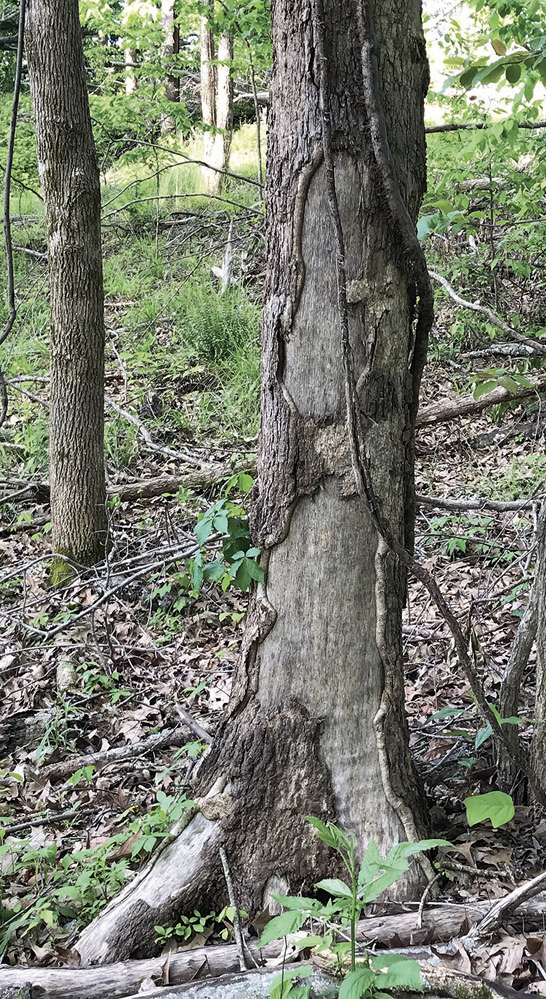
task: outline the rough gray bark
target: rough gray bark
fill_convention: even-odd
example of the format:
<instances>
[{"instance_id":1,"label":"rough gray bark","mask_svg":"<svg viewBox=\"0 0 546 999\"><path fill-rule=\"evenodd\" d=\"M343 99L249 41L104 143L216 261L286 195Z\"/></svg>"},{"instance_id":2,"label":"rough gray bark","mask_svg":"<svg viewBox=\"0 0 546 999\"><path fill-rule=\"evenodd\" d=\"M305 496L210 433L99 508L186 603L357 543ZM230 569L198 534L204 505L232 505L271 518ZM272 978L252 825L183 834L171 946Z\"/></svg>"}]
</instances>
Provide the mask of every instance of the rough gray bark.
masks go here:
<instances>
[{"instance_id":1,"label":"rough gray bark","mask_svg":"<svg viewBox=\"0 0 546 999\"><path fill-rule=\"evenodd\" d=\"M270 116L267 215L267 281L262 335L263 355L262 425L252 528L267 579L255 593L248 616L243 649L222 731L199 773L196 793L203 796L220 777L226 788L164 852L146 880L129 890L86 930L77 946L85 964L128 956L138 933L141 951L153 943L153 923L164 924L176 906L225 904L225 888L218 858L219 846L226 847L239 904L251 912L261 911L273 891L311 891L314 882L339 868L304 818L309 814L336 821L355 834L359 854L373 835L383 852L400 840L415 839L427 827L421 789L410 760L404 706L401 618L406 574L379 536L366 506L356 492L348 442L343 359L340 345L335 242L325 186L315 30L310 0L275 0L272 6L274 78ZM359 45L355 30L357 0L327 0L325 20L335 153L335 178L344 232L349 280L350 333L371 476L382 520L399 544L407 542L405 510L413 505L413 303L408 288L405 256L385 204L369 131ZM380 56L382 98L403 198L414 219L426 184L423 102L428 76L418 0L375 0L374 13ZM412 892L410 878L399 891Z\"/></svg>"},{"instance_id":2,"label":"rough gray bark","mask_svg":"<svg viewBox=\"0 0 546 999\"><path fill-rule=\"evenodd\" d=\"M104 329L99 177L89 111L77 0L28 0L26 46L32 99L35 113L39 177L43 188L48 236L48 251L51 297L51 381L50 468L52 530L53 549L83 564L93 564L103 556L106 527L103 440Z\"/></svg>"}]
</instances>

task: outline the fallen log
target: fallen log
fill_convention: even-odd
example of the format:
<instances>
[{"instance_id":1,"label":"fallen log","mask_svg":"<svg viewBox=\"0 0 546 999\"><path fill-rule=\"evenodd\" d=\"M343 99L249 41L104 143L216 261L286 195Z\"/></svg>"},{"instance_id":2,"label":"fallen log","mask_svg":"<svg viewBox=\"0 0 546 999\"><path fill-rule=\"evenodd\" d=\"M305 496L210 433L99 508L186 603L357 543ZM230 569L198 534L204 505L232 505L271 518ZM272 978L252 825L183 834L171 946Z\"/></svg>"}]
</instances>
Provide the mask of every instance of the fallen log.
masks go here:
<instances>
[{"instance_id":1,"label":"fallen log","mask_svg":"<svg viewBox=\"0 0 546 999\"><path fill-rule=\"evenodd\" d=\"M0 967L0 999L39 994L50 999L118 999L138 994L143 996L160 994L162 998L183 995L190 999L195 988L195 996L204 999L209 995L224 996L224 986L244 982L246 988L245 997L262 995L261 983L279 972L252 978L252 989L250 993L248 975L240 976L237 948L235 943L197 948L143 960L128 960L90 968L20 968ZM491 908L491 902L478 902L467 905L450 904L434 905L424 909L420 927L417 905L414 911L366 918L358 923L357 938L360 942L384 946L396 939L398 950L424 940L438 942L448 940L478 923ZM482 988L485 983L443 968L432 968L427 964L423 969L429 990L437 995L461 999L461 994L454 989L467 985L469 999L492 999L488 990L477 996L477 981ZM245 953L257 964L294 960L298 952L294 944L307 934L302 931L286 940L274 941L260 950L256 938L245 940ZM534 919L541 925L546 914L546 899L535 898L519 907L511 920L524 918L527 924ZM139 992L145 982L154 983L154 992ZM238 992L225 991L226 999L236 999ZM155 984L164 986L159 994Z\"/></svg>"}]
</instances>

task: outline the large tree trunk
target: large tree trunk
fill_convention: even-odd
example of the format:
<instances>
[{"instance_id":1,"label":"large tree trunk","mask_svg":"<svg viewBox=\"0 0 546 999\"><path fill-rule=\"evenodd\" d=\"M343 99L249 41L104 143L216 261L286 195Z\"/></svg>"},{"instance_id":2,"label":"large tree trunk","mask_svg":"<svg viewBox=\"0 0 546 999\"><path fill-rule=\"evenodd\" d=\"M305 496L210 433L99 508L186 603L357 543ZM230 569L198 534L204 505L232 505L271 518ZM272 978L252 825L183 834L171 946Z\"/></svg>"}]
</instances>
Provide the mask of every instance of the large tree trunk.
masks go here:
<instances>
[{"instance_id":1,"label":"large tree trunk","mask_svg":"<svg viewBox=\"0 0 546 999\"><path fill-rule=\"evenodd\" d=\"M52 537L54 550L84 564L93 564L103 556L106 530L104 462L103 453L104 331L99 176L89 111L77 0L29 0L27 19L26 48L36 125L38 168L45 200L51 297L51 389L50 466Z\"/></svg>"},{"instance_id":2,"label":"large tree trunk","mask_svg":"<svg viewBox=\"0 0 546 999\"><path fill-rule=\"evenodd\" d=\"M260 911L273 891L311 891L318 878L337 871L335 862L304 817L308 814L335 821L355 835L360 855L373 836L383 852L399 840L416 839L427 826L422 795L409 755L404 703L401 618L405 589L404 572L385 544L355 486L348 441L343 361L340 343L335 239L326 190L316 33L310 0L274 0L272 7L274 59L267 194L267 281L262 329L263 357L262 424L252 531L262 553L265 583L257 587L248 616L243 650L223 728L199 774L196 792L203 795L220 779L226 790L206 801L197 797L201 812L144 877L86 931L77 945L85 964L127 957L138 932L141 952L153 942L153 923L165 925L179 906L217 907L227 900L217 852L223 843L230 861L238 904L252 912ZM326 0L325 23L335 156L335 178L345 240L349 287L350 335L371 474L382 521L400 544L408 541L404 510L413 508L413 386L410 374L413 304L408 294L405 257L385 202L369 137L360 48L355 32L358 0ZM378 0L374 3L384 108L403 198L414 219L425 185L423 102L428 75L418 0ZM399 890L412 892L410 879ZM417 864L413 878L423 877Z\"/></svg>"},{"instance_id":3,"label":"large tree trunk","mask_svg":"<svg viewBox=\"0 0 546 999\"><path fill-rule=\"evenodd\" d=\"M258 589L248 620L244 653L234 684L228 719L216 750L205 764L204 772L225 774L241 810L228 830L236 879L246 906L259 907L271 880L282 880L288 889L314 882L325 859L303 819L304 813L331 817L355 834L360 851L373 835L382 850L399 840L413 838L424 825L420 791L408 753L404 701L401 624L405 574L387 550L354 486L346 425L344 370L340 345L335 241L326 192L315 30L308 0L276 0L272 9L275 54L268 172L267 281L262 336L263 350L262 427L258 465L258 492L253 512L253 539L262 549L267 582ZM324 4L337 188L345 240L349 287L350 333L371 474L382 518L398 541L405 543L405 511L413 488L411 411L412 385L407 371L412 342L412 312L404 266L385 207L368 135L359 46L355 31L357 1L330 0ZM374 5L384 106L403 196L414 218L425 186L423 100L428 76L418 1L377 0ZM252 811L254 836L245 835L244 809Z\"/></svg>"}]
</instances>

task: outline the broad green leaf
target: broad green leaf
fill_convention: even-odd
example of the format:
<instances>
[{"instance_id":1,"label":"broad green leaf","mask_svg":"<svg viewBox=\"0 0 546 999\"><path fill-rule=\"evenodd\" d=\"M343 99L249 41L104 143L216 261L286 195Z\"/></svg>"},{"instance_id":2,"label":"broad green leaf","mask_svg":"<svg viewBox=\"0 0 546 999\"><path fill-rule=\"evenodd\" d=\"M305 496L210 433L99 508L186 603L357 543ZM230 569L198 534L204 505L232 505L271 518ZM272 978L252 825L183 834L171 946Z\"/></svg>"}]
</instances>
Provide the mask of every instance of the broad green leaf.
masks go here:
<instances>
[{"instance_id":1,"label":"broad green leaf","mask_svg":"<svg viewBox=\"0 0 546 999\"><path fill-rule=\"evenodd\" d=\"M412 991L423 991L421 980L420 966L418 962L396 955L378 955L372 962L372 967L380 973L376 978L375 983L380 988L403 988Z\"/></svg>"},{"instance_id":2,"label":"broad green leaf","mask_svg":"<svg viewBox=\"0 0 546 999\"><path fill-rule=\"evenodd\" d=\"M495 38L490 41L497 56L505 56L507 53L507 48L505 44L500 38Z\"/></svg>"},{"instance_id":3,"label":"broad green leaf","mask_svg":"<svg viewBox=\"0 0 546 999\"><path fill-rule=\"evenodd\" d=\"M254 483L252 476L246 473L240 473L238 477L238 487L242 493L248 493L251 489Z\"/></svg>"},{"instance_id":4,"label":"broad green leaf","mask_svg":"<svg viewBox=\"0 0 546 999\"><path fill-rule=\"evenodd\" d=\"M468 822L470 827L489 818L494 829L510 821L514 816L515 812L513 800L509 795L499 791L494 791L483 794L471 796L465 799L465 804Z\"/></svg>"},{"instance_id":5,"label":"broad green leaf","mask_svg":"<svg viewBox=\"0 0 546 999\"><path fill-rule=\"evenodd\" d=\"M506 78L509 83L513 85L517 83L521 77L522 69L521 64L511 64L506 67Z\"/></svg>"},{"instance_id":6,"label":"broad green leaf","mask_svg":"<svg viewBox=\"0 0 546 999\"><path fill-rule=\"evenodd\" d=\"M352 898L352 892L349 886L344 882L339 879L324 879L316 884L316 887L321 889L336 897Z\"/></svg>"},{"instance_id":7,"label":"broad green leaf","mask_svg":"<svg viewBox=\"0 0 546 999\"><path fill-rule=\"evenodd\" d=\"M262 947L271 942L287 935L298 931L303 925L307 918L307 913L291 910L275 917L267 924L260 938L259 946Z\"/></svg>"},{"instance_id":8,"label":"broad green leaf","mask_svg":"<svg viewBox=\"0 0 546 999\"><path fill-rule=\"evenodd\" d=\"M309 948L321 945L323 944L323 937L315 935L310 935L300 940L296 941L296 947L299 949Z\"/></svg>"},{"instance_id":9,"label":"broad green leaf","mask_svg":"<svg viewBox=\"0 0 546 999\"><path fill-rule=\"evenodd\" d=\"M293 999L307 999L309 992L309 986L301 987L293 986L292 980L309 977L312 973L312 966L307 965L303 965L292 968L285 968L281 974L275 977L271 986L270 999L284 999L284 997L289 995Z\"/></svg>"},{"instance_id":10,"label":"broad green leaf","mask_svg":"<svg viewBox=\"0 0 546 999\"><path fill-rule=\"evenodd\" d=\"M368 967L360 967L346 976L340 987L339 994L339 999L360 999L368 990L374 981L376 976Z\"/></svg>"},{"instance_id":11,"label":"broad green leaf","mask_svg":"<svg viewBox=\"0 0 546 999\"><path fill-rule=\"evenodd\" d=\"M491 392L498 387L498 382L491 380L487 380L479 383L476 387L473 394L476 401L483 396Z\"/></svg>"}]
</instances>

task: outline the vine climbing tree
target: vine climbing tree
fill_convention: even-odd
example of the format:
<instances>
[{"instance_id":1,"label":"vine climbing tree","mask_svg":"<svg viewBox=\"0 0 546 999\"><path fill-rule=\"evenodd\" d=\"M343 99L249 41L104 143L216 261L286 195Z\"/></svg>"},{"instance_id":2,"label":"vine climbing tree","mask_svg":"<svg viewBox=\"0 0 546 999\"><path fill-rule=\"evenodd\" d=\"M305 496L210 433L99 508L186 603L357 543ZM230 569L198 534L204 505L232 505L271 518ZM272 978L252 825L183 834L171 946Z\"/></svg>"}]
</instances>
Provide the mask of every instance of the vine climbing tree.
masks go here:
<instances>
[{"instance_id":1,"label":"vine climbing tree","mask_svg":"<svg viewBox=\"0 0 546 999\"><path fill-rule=\"evenodd\" d=\"M373 836L383 851L402 839L416 839L427 825L420 787L409 757L402 672L401 614L405 591L405 568L391 549L412 545L413 433L419 383L431 318L431 295L415 237L414 222L425 185L423 102L428 77L419 1L378 0L362 9L360 0L275 0L272 6L274 74L270 115L267 214L267 276L262 334L263 354L262 427L252 527L255 541L261 548L265 582L258 584L248 615L244 645L223 727L197 778L195 810L183 831L83 934L77 947L85 963L113 960L131 953L138 925L139 946L153 947L154 925L166 923L181 906L216 904L221 883L219 849L223 845L229 857L239 903L253 913L263 909L272 891L310 886L333 865L327 850L304 821L306 813L335 820L356 836L360 851ZM431 875L425 859L416 876Z\"/></svg>"}]
</instances>

